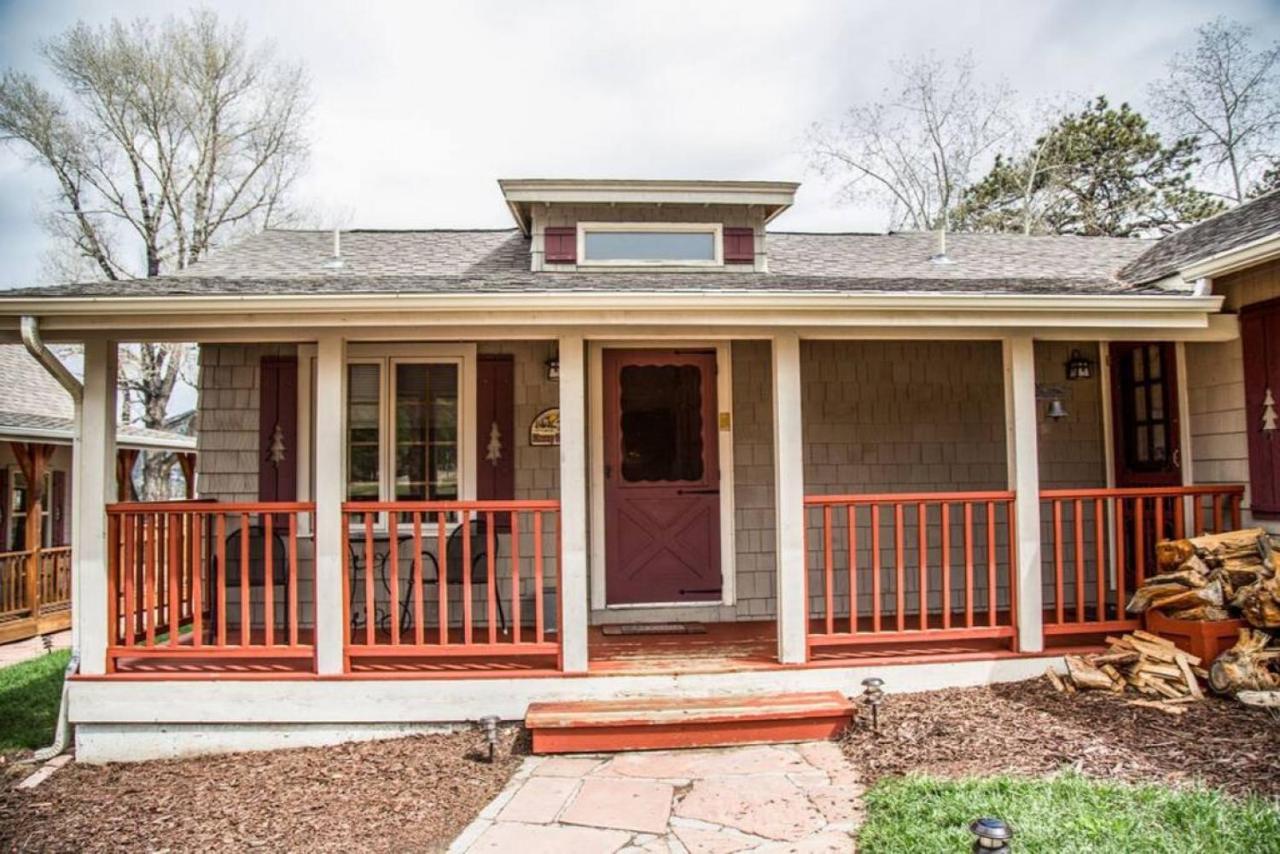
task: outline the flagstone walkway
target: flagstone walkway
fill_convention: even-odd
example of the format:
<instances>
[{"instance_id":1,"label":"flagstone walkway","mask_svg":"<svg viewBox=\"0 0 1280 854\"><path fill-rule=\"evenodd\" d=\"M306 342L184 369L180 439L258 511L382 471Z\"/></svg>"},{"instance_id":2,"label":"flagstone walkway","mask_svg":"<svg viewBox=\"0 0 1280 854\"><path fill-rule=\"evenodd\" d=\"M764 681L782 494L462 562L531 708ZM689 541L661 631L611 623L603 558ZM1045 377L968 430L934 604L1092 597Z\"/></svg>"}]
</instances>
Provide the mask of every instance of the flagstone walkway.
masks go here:
<instances>
[{"instance_id":1,"label":"flagstone walkway","mask_svg":"<svg viewBox=\"0 0 1280 854\"><path fill-rule=\"evenodd\" d=\"M717 749L620 753L613 755L529 757L505 789L451 845L450 853L502 852L594 854L598 852L696 854L727 854L731 852L850 852L861 815L861 788L856 773L836 745L825 741L788 745L764 745Z\"/></svg>"}]
</instances>

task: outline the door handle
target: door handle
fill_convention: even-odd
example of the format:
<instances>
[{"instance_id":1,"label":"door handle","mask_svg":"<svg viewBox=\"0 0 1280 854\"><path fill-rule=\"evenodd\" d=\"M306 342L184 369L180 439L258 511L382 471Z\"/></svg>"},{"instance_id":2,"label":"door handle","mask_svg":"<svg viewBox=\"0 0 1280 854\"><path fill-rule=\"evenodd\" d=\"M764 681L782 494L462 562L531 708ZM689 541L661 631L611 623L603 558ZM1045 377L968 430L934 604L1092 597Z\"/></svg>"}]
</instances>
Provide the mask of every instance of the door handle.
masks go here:
<instances>
[{"instance_id":1,"label":"door handle","mask_svg":"<svg viewBox=\"0 0 1280 854\"><path fill-rule=\"evenodd\" d=\"M1181 448L1175 448L1172 457L1172 463L1174 468L1179 469L1181 468Z\"/></svg>"},{"instance_id":2,"label":"door handle","mask_svg":"<svg viewBox=\"0 0 1280 854\"><path fill-rule=\"evenodd\" d=\"M704 495L719 494L719 488L708 488L704 489L677 489L677 495Z\"/></svg>"}]
</instances>

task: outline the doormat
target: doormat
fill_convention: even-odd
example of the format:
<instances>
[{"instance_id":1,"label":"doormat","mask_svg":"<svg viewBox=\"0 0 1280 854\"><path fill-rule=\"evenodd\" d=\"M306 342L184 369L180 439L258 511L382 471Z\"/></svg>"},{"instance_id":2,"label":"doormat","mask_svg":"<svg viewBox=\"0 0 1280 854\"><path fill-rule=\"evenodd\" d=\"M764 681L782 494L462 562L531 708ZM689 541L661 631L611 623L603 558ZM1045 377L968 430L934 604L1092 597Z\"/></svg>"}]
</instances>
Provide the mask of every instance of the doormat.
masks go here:
<instances>
[{"instance_id":1,"label":"doormat","mask_svg":"<svg viewBox=\"0 0 1280 854\"><path fill-rule=\"evenodd\" d=\"M602 627L602 634L606 636L643 635L692 634L706 634L706 626L700 623L629 623L607 625Z\"/></svg>"}]
</instances>

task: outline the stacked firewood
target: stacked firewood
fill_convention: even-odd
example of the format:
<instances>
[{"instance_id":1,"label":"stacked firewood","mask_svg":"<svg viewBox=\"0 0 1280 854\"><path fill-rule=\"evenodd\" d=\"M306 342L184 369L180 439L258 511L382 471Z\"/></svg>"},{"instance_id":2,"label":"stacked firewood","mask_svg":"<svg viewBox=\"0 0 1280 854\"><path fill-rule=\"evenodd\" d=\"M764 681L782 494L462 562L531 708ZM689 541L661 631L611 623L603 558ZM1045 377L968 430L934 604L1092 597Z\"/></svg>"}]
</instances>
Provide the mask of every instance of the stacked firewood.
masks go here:
<instances>
[{"instance_id":1,"label":"stacked firewood","mask_svg":"<svg viewBox=\"0 0 1280 854\"><path fill-rule=\"evenodd\" d=\"M1280 564L1280 553L1273 548L1269 536L1261 529L1248 529L1185 539L1161 541L1155 546L1159 573L1143 581L1126 607L1134 614L1155 610L1171 618L1198 621L1231 619L1240 616L1257 628L1280 629L1280 575L1276 571Z\"/></svg>"},{"instance_id":2,"label":"stacked firewood","mask_svg":"<svg viewBox=\"0 0 1280 854\"><path fill-rule=\"evenodd\" d=\"M1151 707L1175 716L1185 713L1184 704L1200 700L1204 697L1197 678L1208 678L1200 659L1181 650L1163 638L1140 630L1121 637L1107 637L1109 648L1105 653L1081 656L1066 655L1067 674L1061 675L1051 668L1044 675L1060 693L1073 694L1081 690L1098 690L1143 695L1127 701L1132 705Z\"/></svg>"}]
</instances>

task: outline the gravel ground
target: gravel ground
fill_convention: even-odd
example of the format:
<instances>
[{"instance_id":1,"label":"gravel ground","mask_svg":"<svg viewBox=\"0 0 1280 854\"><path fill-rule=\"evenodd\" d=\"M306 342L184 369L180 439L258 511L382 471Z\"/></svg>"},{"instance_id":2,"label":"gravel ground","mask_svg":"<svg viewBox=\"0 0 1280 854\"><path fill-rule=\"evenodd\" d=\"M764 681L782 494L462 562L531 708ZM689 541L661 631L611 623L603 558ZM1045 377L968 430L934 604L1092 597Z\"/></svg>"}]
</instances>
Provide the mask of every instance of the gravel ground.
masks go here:
<instances>
[{"instance_id":1,"label":"gravel ground","mask_svg":"<svg viewBox=\"0 0 1280 854\"><path fill-rule=\"evenodd\" d=\"M18 770L10 768L0 789L0 851L217 851L258 849L272 851L441 851L503 787L527 751L515 728L504 730L496 764L480 760L483 738L476 730L336 746L178 760L101 766L69 765L32 791L14 790Z\"/></svg>"},{"instance_id":2,"label":"gravel ground","mask_svg":"<svg viewBox=\"0 0 1280 854\"><path fill-rule=\"evenodd\" d=\"M1232 700L1213 697L1187 706L1188 712L1180 717L1126 704L1120 696L1096 691L1061 696L1043 678L995 686L887 696L880 710L880 736L871 732L869 716L863 713L843 738L843 747L870 783L882 777L915 772L947 777L986 776L999 773L1040 776L1069 767L1091 777L1153 783L1186 783L1196 781L1237 794L1249 792L1272 797L1280 796L1280 775L1276 771L1280 748L1280 723L1263 710L1246 707Z\"/></svg>"}]
</instances>

